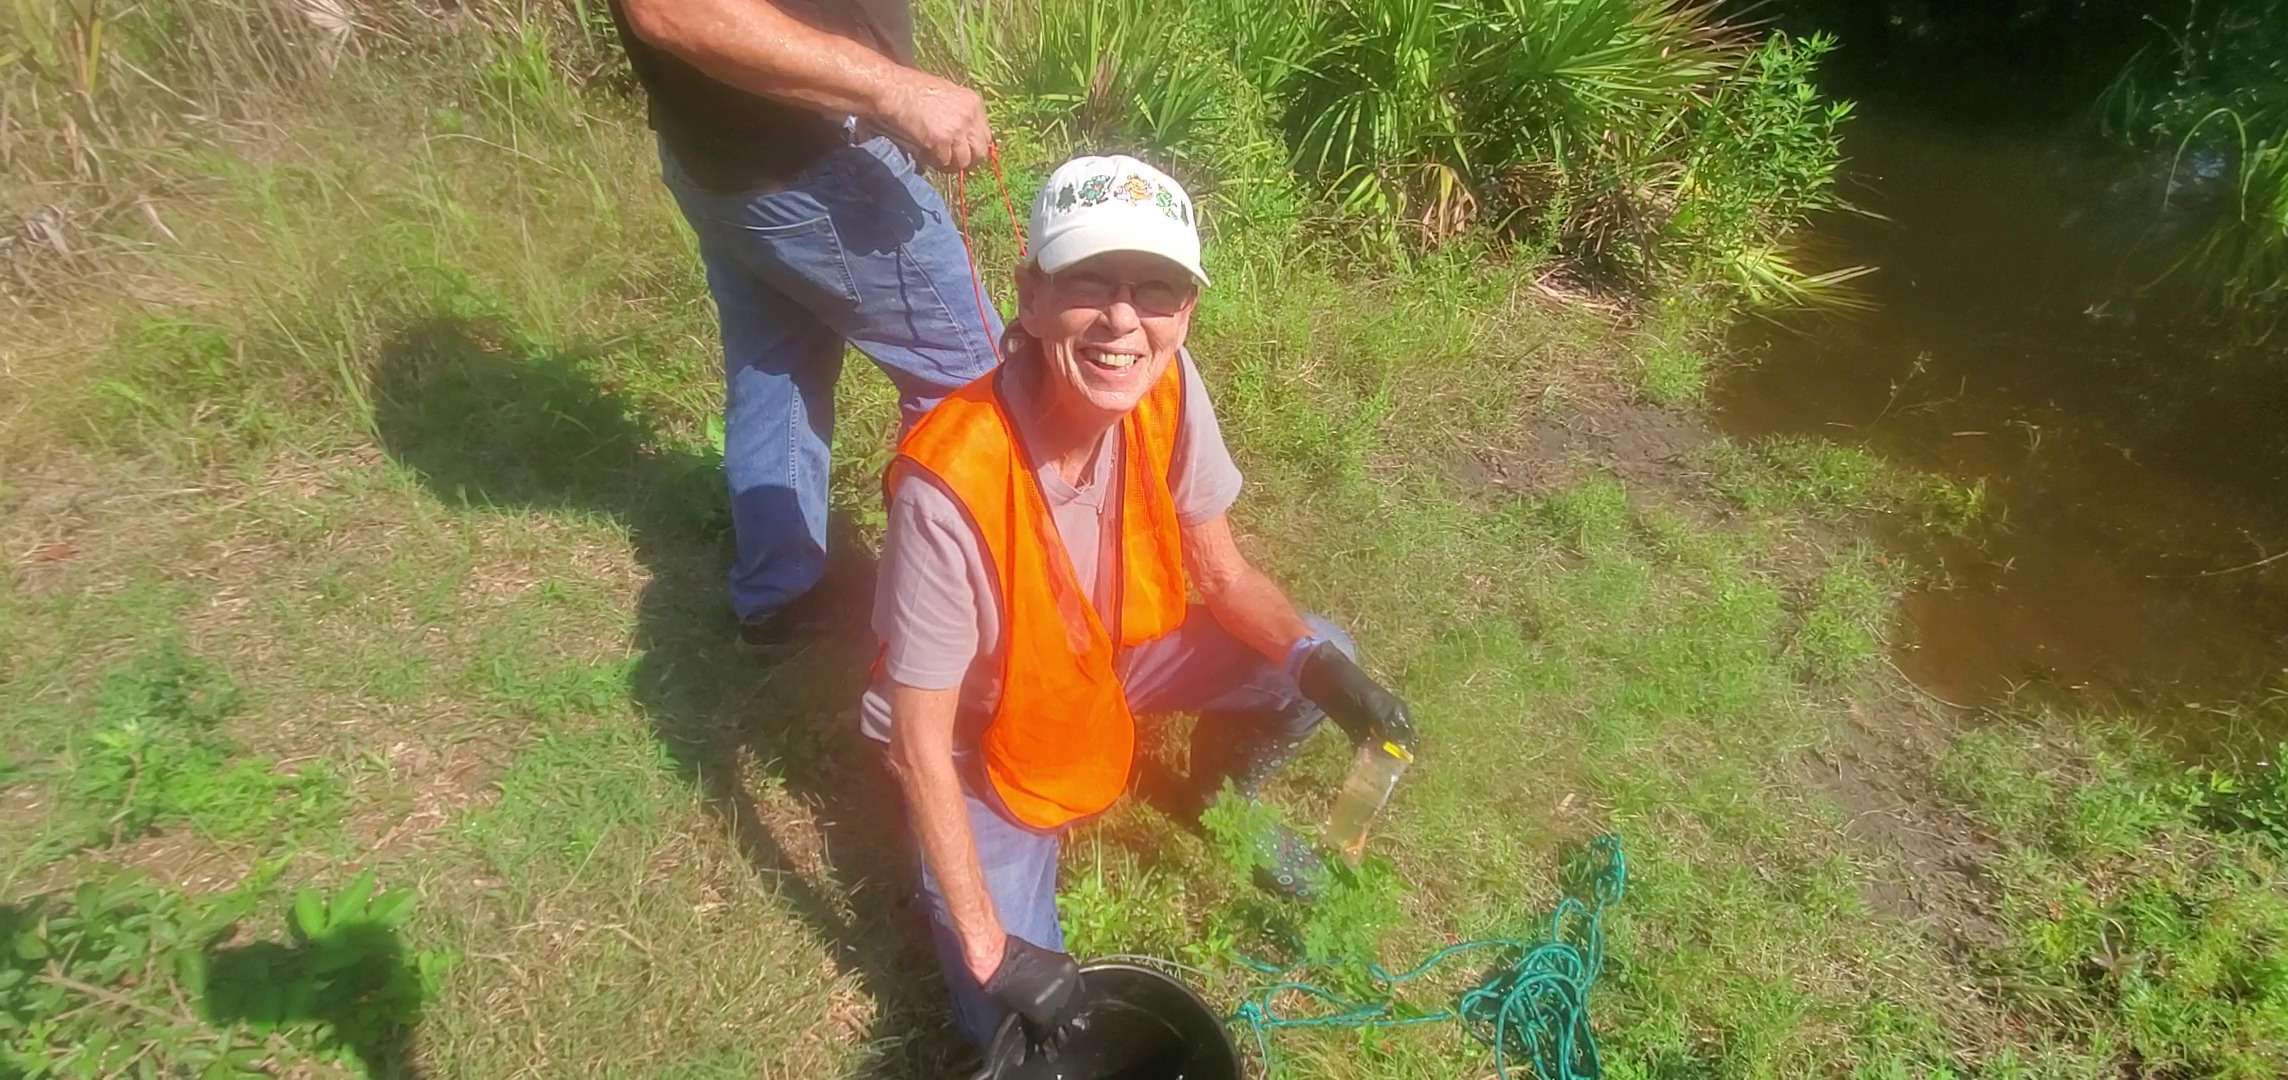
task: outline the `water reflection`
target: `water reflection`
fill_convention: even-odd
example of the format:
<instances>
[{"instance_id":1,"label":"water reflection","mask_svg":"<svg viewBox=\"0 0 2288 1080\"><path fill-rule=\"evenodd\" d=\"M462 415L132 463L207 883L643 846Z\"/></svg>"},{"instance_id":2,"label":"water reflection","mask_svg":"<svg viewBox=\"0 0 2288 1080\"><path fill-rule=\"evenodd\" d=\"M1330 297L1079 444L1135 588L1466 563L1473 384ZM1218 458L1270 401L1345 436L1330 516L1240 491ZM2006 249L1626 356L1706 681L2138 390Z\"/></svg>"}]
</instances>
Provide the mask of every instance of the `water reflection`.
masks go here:
<instances>
[{"instance_id":1,"label":"water reflection","mask_svg":"<svg viewBox=\"0 0 2288 1080\"><path fill-rule=\"evenodd\" d=\"M1843 260L1882 268L1863 282L1875 309L1849 317L1822 316L1742 332L1761 362L1732 372L1715 391L1722 424L1735 436L1803 433L1859 443L1909 465L1987 480L2002 519L1979 536L1936 553L1948 585L1910 597L1898 665L1937 695L1970 705L2029 699L2197 712L2279 687L2288 668L2288 556L2288 478L2288 348L2247 346L2205 320L2191 298L2149 288L2204 212L2203 169L2094 151L2067 141L1870 114L1849 135L1851 199L1881 216L1835 222L1829 233Z\"/></svg>"}]
</instances>

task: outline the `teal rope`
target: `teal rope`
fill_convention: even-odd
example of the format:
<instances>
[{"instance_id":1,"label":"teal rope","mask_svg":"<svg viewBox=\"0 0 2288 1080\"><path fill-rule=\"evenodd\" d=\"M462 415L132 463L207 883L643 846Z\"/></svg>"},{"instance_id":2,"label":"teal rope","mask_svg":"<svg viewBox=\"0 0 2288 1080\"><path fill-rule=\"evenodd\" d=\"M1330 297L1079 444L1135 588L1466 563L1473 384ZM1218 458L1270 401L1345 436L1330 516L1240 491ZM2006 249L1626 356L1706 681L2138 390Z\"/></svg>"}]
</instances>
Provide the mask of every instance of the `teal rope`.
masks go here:
<instances>
[{"instance_id":1,"label":"teal rope","mask_svg":"<svg viewBox=\"0 0 2288 1080\"><path fill-rule=\"evenodd\" d=\"M1551 916L1547 940L1481 939L1442 948L1405 973L1393 974L1371 962L1367 974L1382 994L1375 1000L1355 1001L1311 983L1283 979L1240 1003L1231 1019L1248 1024L1267 1069L1272 1061L1268 1032L1290 1028L1402 1026L1458 1020L1474 1038L1493 1048L1497 1077L1510 1080L1512 1066L1529 1066L1544 1080L1597 1080L1603 1075L1588 1017L1586 995L1601 971L1603 958L1602 917L1606 909L1621 898L1626 888L1626 861L1620 837L1608 834L1591 842L1589 851L1602 859L1589 901L1569 896L1562 899ZM1426 1014L1398 1015L1395 993L1398 986L1422 977L1457 956L1491 949L1516 951L1518 959L1460 995L1454 1007ZM1327 1010L1303 1016L1282 1015L1273 1002L1290 991L1325 1004ZM1244 963L1268 975L1284 976L1291 970L1244 959Z\"/></svg>"}]
</instances>

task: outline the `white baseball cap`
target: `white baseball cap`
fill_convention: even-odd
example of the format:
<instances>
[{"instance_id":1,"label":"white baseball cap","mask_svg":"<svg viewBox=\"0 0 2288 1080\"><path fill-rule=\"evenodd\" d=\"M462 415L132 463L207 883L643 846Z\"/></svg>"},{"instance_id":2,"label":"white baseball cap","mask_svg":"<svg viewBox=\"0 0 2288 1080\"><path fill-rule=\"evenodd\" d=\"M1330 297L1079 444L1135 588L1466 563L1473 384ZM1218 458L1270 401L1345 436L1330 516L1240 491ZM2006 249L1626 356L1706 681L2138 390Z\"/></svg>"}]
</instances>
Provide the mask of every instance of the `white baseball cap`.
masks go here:
<instances>
[{"instance_id":1,"label":"white baseball cap","mask_svg":"<svg viewBox=\"0 0 2288 1080\"><path fill-rule=\"evenodd\" d=\"M1176 181L1143 161L1124 155L1077 157L1056 168L1037 194L1031 213L1031 261L1042 270L1052 274L1094 255L1118 251L1147 252L1179 264L1204 287L1209 279L1200 266L1200 245L1192 200Z\"/></svg>"}]
</instances>

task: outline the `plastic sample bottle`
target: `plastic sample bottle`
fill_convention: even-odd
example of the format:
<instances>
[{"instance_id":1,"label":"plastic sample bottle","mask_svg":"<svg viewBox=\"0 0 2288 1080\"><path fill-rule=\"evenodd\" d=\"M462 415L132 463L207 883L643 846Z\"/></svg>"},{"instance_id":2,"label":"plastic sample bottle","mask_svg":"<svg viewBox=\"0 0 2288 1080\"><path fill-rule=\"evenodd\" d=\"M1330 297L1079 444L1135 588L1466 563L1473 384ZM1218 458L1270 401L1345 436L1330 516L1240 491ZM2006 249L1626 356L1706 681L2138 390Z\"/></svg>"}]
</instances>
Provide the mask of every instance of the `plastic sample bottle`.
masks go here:
<instances>
[{"instance_id":1,"label":"plastic sample bottle","mask_svg":"<svg viewBox=\"0 0 2288 1080\"><path fill-rule=\"evenodd\" d=\"M1410 752L1394 742L1384 741L1361 747L1323 828L1322 841L1354 866L1363 855L1369 825L1386 803L1397 781L1414 759Z\"/></svg>"}]
</instances>

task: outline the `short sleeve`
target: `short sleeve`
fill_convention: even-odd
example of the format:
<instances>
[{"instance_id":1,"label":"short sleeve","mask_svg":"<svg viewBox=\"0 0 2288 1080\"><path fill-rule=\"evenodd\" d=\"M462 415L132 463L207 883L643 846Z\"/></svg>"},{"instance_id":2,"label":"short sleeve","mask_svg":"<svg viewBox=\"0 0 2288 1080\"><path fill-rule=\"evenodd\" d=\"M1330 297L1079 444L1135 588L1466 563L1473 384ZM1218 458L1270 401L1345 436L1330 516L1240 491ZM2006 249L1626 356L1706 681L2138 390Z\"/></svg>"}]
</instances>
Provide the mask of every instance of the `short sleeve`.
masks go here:
<instances>
[{"instance_id":1,"label":"short sleeve","mask_svg":"<svg viewBox=\"0 0 2288 1080\"><path fill-rule=\"evenodd\" d=\"M1199 525L1228 511L1242 490L1242 476L1225 442L1205 384L1187 349L1180 353L1184 388L1183 414L1171 463L1170 486L1181 526Z\"/></svg>"},{"instance_id":2,"label":"short sleeve","mask_svg":"<svg viewBox=\"0 0 2288 1080\"><path fill-rule=\"evenodd\" d=\"M986 577L979 545L953 498L926 474L912 473L898 487L890 505L871 625L884 646L884 672L896 682L920 689L949 689L960 685L981 648L980 606Z\"/></svg>"}]
</instances>

